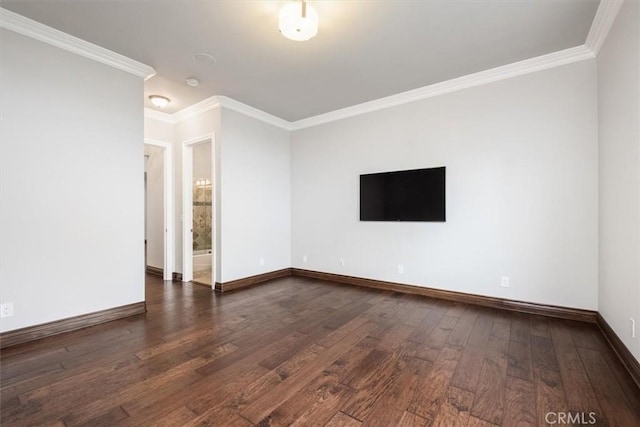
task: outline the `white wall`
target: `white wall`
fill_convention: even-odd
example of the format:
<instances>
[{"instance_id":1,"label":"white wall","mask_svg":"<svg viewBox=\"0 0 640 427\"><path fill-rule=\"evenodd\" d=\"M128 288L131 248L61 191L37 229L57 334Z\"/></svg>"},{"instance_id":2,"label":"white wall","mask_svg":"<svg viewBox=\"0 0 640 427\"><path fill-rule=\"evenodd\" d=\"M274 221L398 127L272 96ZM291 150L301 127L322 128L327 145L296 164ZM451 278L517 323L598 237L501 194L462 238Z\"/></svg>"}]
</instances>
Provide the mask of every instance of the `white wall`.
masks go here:
<instances>
[{"instance_id":1,"label":"white wall","mask_svg":"<svg viewBox=\"0 0 640 427\"><path fill-rule=\"evenodd\" d=\"M222 281L226 282L245 277L291 267L291 139L288 131L228 109L223 108L221 134L221 171L222 199L221 203L222 237ZM259 259L264 258L264 265L260 265Z\"/></svg>"},{"instance_id":2,"label":"white wall","mask_svg":"<svg viewBox=\"0 0 640 427\"><path fill-rule=\"evenodd\" d=\"M2 60L0 110L0 192L2 196L0 211L1 240L0 247L1 303L14 302L14 317L2 319L1 330L6 331L138 302L144 301L143 258L144 254L143 181L143 79L3 29L1 56Z\"/></svg>"},{"instance_id":3,"label":"white wall","mask_svg":"<svg viewBox=\"0 0 640 427\"><path fill-rule=\"evenodd\" d=\"M589 309L597 309L598 244L596 66L593 59L293 132L292 141L292 263L294 267L525 301ZM447 166L447 223L399 223L359 222L359 175L365 173L430 167ZM511 288L500 288L501 276L510 276ZM406 274L397 274L397 264L403 264ZM345 259L345 267L339 267L339 258Z\"/></svg>"},{"instance_id":4,"label":"white wall","mask_svg":"<svg viewBox=\"0 0 640 427\"><path fill-rule=\"evenodd\" d=\"M599 310L601 314L635 356L640 361L640 27L640 4L636 1L627 1L623 5L598 57L599 157L599 189L600 193L599 218L600 247ZM631 339L630 317L636 318L636 339Z\"/></svg>"},{"instance_id":5,"label":"white wall","mask_svg":"<svg viewBox=\"0 0 640 427\"><path fill-rule=\"evenodd\" d=\"M145 145L144 150L147 155L146 168L146 225L145 235L147 252L146 261L147 266L155 267L160 269L164 268L164 158L164 148Z\"/></svg>"}]
</instances>

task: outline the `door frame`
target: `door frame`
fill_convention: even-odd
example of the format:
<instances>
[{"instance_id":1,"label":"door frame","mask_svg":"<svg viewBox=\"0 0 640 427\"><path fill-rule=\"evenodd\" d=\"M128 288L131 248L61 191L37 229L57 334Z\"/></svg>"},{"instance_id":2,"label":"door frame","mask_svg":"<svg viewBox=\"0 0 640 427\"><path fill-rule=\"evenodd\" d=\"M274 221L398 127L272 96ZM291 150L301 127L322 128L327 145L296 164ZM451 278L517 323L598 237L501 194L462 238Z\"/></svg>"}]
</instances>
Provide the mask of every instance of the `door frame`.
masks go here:
<instances>
[{"instance_id":1,"label":"door frame","mask_svg":"<svg viewBox=\"0 0 640 427\"><path fill-rule=\"evenodd\" d=\"M175 246L174 231L174 218L173 175L173 148L172 144L167 142L145 138L144 143L146 145L157 147L162 149L163 155L163 193L164 239L163 243L164 251L163 274L163 280L172 280L174 268L174 250Z\"/></svg>"},{"instance_id":2,"label":"door frame","mask_svg":"<svg viewBox=\"0 0 640 427\"><path fill-rule=\"evenodd\" d=\"M218 235L217 224L217 203L218 197L216 189L216 165L215 158L216 154L215 133L210 133L182 142L182 249L182 282L189 282L193 280L193 232L192 228L193 218L193 151L194 146L205 143L210 142L211 146L212 196L212 216L211 220L212 228L212 281L211 288L215 288L217 265L217 253L218 249L217 244Z\"/></svg>"}]
</instances>

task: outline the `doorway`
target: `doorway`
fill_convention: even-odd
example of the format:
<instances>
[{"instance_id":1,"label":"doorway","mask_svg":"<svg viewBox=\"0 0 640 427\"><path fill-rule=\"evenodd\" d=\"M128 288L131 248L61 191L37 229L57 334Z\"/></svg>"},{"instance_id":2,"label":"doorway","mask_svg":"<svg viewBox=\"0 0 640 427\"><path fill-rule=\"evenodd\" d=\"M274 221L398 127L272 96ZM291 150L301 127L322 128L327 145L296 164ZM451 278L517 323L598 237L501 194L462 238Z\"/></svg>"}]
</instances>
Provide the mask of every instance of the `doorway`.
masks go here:
<instances>
[{"instance_id":1,"label":"doorway","mask_svg":"<svg viewBox=\"0 0 640 427\"><path fill-rule=\"evenodd\" d=\"M215 145L213 134L183 143L183 281L190 281L213 288L215 284L217 259L216 246L216 218L215 163L214 159Z\"/></svg>"},{"instance_id":2,"label":"doorway","mask_svg":"<svg viewBox=\"0 0 640 427\"><path fill-rule=\"evenodd\" d=\"M162 275L163 280L172 280L174 267L174 248L173 191L172 178L173 162L172 147L170 143L145 139L144 143L145 153L145 247L146 251L145 264L147 272Z\"/></svg>"}]
</instances>

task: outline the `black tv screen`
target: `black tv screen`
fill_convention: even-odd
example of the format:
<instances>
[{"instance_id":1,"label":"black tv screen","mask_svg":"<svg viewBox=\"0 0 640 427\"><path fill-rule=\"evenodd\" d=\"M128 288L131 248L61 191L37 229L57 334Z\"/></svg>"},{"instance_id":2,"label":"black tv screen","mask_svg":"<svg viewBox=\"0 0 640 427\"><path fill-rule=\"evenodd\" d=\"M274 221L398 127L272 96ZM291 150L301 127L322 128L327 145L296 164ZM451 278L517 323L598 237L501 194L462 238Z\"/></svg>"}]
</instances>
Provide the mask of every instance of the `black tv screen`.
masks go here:
<instances>
[{"instance_id":1,"label":"black tv screen","mask_svg":"<svg viewBox=\"0 0 640 427\"><path fill-rule=\"evenodd\" d=\"M445 167L389 172L360 175L360 221L407 221L430 222L442 222L446 221L445 208Z\"/></svg>"}]
</instances>

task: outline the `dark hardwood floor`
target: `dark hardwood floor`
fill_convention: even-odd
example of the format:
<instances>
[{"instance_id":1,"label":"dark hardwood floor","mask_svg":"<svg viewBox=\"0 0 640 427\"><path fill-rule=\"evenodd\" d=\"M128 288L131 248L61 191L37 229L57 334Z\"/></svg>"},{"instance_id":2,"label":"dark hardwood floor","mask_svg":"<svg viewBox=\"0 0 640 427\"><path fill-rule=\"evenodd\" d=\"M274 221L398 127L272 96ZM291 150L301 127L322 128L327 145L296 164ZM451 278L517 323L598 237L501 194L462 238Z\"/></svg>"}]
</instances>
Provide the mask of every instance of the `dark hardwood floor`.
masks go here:
<instances>
[{"instance_id":1,"label":"dark hardwood floor","mask_svg":"<svg viewBox=\"0 0 640 427\"><path fill-rule=\"evenodd\" d=\"M154 426L210 425L222 426L283 425L318 426L465 426L602 425L627 427L640 425L640 393L605 342L595 325L547 318L296 277L285 278L220 296L201 286L166 282L148 275L146 299L149 313L5 349L1 357L1 421L3 426L111 426L115 425Z\"/></svg>"}]
</instances>

